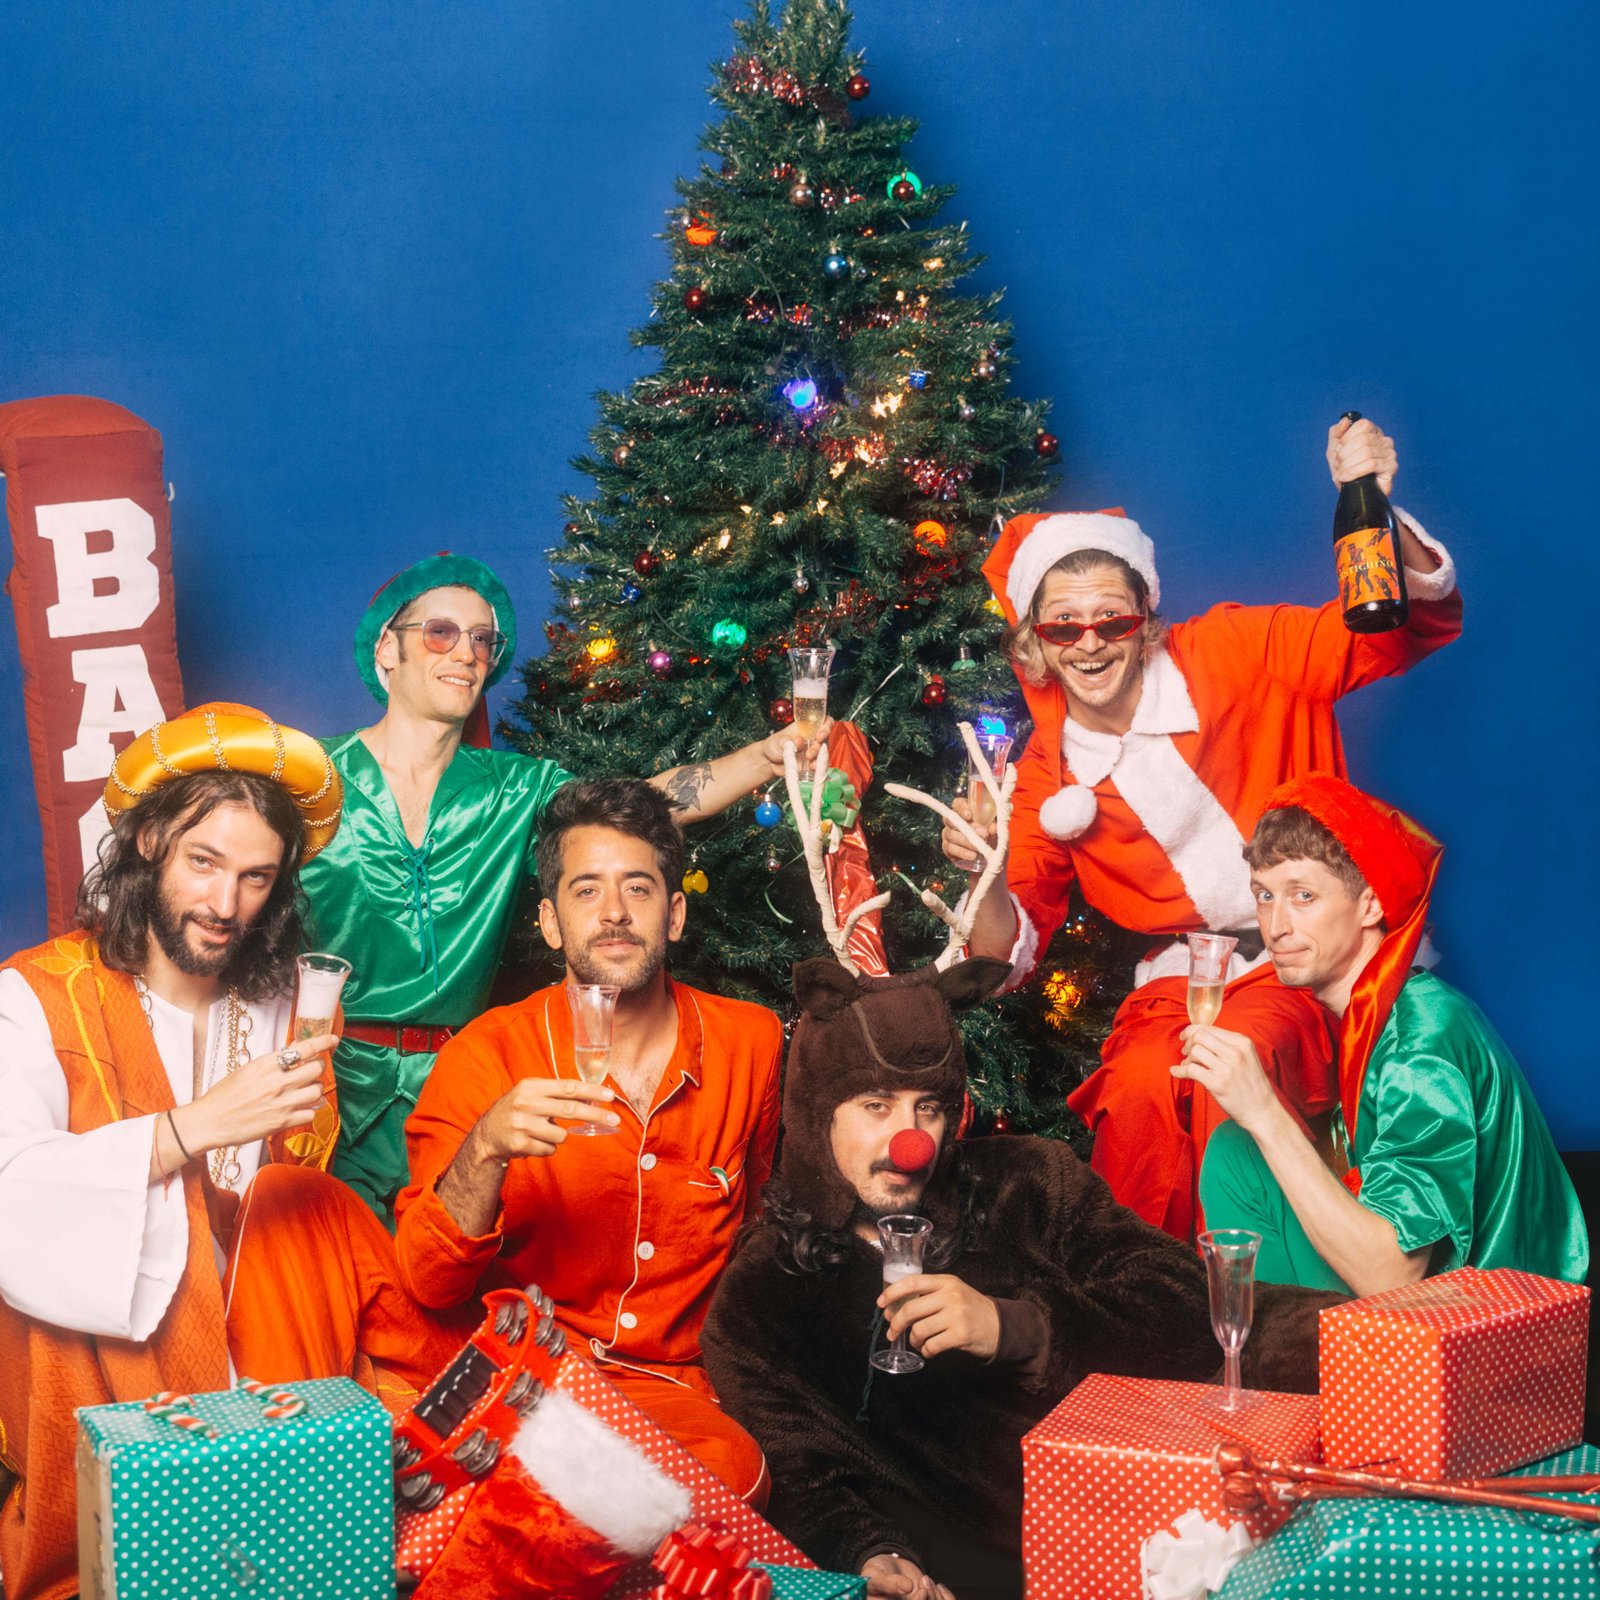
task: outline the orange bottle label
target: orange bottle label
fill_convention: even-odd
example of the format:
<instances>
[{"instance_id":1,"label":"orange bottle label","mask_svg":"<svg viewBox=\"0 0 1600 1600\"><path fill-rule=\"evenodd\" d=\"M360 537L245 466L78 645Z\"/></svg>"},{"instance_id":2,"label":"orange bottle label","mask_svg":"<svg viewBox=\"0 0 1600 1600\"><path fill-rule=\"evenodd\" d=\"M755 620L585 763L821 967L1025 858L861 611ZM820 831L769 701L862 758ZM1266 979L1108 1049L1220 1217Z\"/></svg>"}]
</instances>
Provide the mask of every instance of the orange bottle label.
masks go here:
<instances>
[{"instance_id":1,"label":"orange bottle label","mask_svg":"<svg viewBox=\"0 0 1600 1600\"><path fill-rule=\"evenodd\" d=\"M1345 610L1375 602L1396 601L1400 598L1400 578L1396 563L1395 542L1388 526L1360 530L1344 536L1335 546L1337 571L1341 602Z\"/></svg>"}]
</instances>

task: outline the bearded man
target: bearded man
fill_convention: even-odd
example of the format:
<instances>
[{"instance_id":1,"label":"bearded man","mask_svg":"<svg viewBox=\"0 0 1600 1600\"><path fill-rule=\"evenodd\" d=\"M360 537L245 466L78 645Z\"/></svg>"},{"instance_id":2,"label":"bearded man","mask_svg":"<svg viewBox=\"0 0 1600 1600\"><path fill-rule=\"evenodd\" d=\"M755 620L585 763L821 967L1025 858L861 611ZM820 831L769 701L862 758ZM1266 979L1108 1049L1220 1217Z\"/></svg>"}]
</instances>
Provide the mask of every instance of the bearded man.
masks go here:
<instances>
[{"instance_id":1,"label":"bearded man","mask_svg":"<svg viewBox=\"0 0 1600 1600\"><path fill-rule=\"evenodd\" d=\"M77 1592L75 1407L226 1388L236 1371L270 1382L352 1375L399 1408L448 1360L457 1337L423 1316L399 1290L390 1238L357 1198L324 1172L338 1127L326 1057L337 1042L332 1033L287 1046L300 927L296 881L301 860L321 849L339 824L341 789L316 741L243 706L204 706L145 734L118 757L105 793L114 828L79 896L78 931L16 955L0 971L0 1509L0 1565L10 1600L61 1600Z\"/></svg>"},{"instance_id":2,"label":"bearded man","mask_svg":"<svg viewBox=\"0 0 1600 1600\"><path fill-rule=\"evenodd\" d=\"M399 1196L396 1243L405 1284L426 1307L455 1308L493 1287L535 1282L554 1299L557 1318L635 1403L746 1499L765 1499L766 1464L752 1439L722 1413L700 1361L699 1335L711 1293L769 1173L777 1132L781 1024L771 1011L676 984L665 972L667 946L681 937L687 908L681 882L683 842L670 798L642 780L564 784L543 809L537 861L542 934L565 958L568 982L619 988L608 1076L599 1085L578 1076L566 984L556 984L478 1018L444 1045L406 1126L412 1184ZM610 1137L571 1137L574 1124L595 1126Z\"/></svg>"}]
</instances>

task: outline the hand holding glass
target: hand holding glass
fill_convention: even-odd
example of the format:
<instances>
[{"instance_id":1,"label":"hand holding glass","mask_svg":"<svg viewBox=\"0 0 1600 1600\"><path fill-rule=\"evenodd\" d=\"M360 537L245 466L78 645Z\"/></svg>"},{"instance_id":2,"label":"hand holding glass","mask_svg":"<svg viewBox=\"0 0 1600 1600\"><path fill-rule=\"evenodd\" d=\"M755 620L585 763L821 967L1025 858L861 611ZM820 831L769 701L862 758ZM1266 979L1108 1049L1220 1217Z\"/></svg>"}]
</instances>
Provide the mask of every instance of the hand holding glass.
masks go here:
<instances>
[{"instance_id":1,"label":"hand holding glass","mask_svg":"<svg viewBox=\"0 0 1600 1600\"><path fill-rule=\"evenodd\" d=\"M602 1085L609 1070L616 1005L621 991L619 986L569 983L564 987L573 1020L575 1066L580 1080L593 1085ZM569 1130L570 1135L590 1137L614 1133L618 1130L612 1125L578 1121Z\"/></svg>"},{"instance_id":2,"label":"hand holding glass","mask_svg":"<svg viewBox=\"0 0 1600 1600\"><path fill-rule=\"evenodd\" d=\"M1214 1404L1218 1410L1239 1411L1256 1402L1243 1394L1241 1378L1241 1354L1253 1321L1253 1294L1256 1259L1263 1238L1253 1231L1233 1229L1204 1231L1198 1236L1207 1268L1211 1323L1224 1355L1224 1384Z\"/></svg>"},{"instance_id":3,"label":"hand holding glass","mask_svg":"<svg viewBox=\"0 0 1600 1600\"><path fill-rule=\"evenodd\" d=\"M791 648L789 654L793 674L792 697L795 727L809 740L816 739L827 716L828 684L835 652L832 646L819 647Z\"/></svg>"},{"instance_id":4,"label":"hand holding glass","mask_svg":"<svg viewBox=\"0 0 1600 1600\"><path fill-rule=\"evenodd\" d=\"M1234 936L1206 933L1191 933L1186 936L1189 949L1189 970L1187 992L1187 1008L1190 1023L1207 1027L1215 1022L1222 1006L1229 962L1238 941Z\"/></svg>"},{"instance_id":5,"label":"hand holding glass","mask_svg":"<svg viewBox=\"0 0 1600 1600\"><path fill-rule=\"evenodd\" d=\"M878 1227L883 1248L883 1280L886 1286L921 1272L926 1239L933 1225L927 1218L910 1214L895 1214L878 1219ZM920 1370L925 1364L922 1356L909 1347L907 1334L903 1332L887 1347L874 1351L869 1358L871 1364L882 1371L899 1374Z\"/></svg>"},{"instance_id":6,"label":"hand holding glass","mask_svg":"<svg viewBox=\"0 0 1600 1600\"><path fill-rule=\"evenodd\" d=\"M968 798L971 811L971 819L979 832L985 834L995 821L996 813L995 796L986 785L976 764L969 756L968 770ZM998 785L1003 779L1013 742L1009 735L981 731L976 737L978 744L989 764L994 780Z\"/></svg>"}]
</instances>

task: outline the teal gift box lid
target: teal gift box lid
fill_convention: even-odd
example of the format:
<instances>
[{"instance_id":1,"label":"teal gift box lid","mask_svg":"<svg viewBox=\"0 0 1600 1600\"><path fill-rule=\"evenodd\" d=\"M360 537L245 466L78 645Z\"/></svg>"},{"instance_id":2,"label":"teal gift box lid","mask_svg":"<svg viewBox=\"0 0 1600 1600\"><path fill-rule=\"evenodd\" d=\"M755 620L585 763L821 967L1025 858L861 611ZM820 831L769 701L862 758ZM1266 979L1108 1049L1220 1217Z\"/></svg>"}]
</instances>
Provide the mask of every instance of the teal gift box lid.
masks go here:
<instances>
[{"instance_id":1,"label":"teal gift box lid","mask_svg":"<svg viewBox=\"0 0 1600 1600\"><path fill-rule=\"evenodd\" d=\"M867 1589L866 1578L818 1570L779 1566L766 1563L753 1563L771 1577L773 1584L773 1600L865 1600Z\"/></svg>"},{"instance_id":2,"label":"teal gift box lid","mask_svg":"<svg viewBox=\"0 0 1600 1600\"><path fill-rule=\"evenodd\" d=\"M80 1580L85 1600L223 1600L251 1591L280 1600L389 1600L395 1589L390 1417L380 1402L348 1378L296 1382L289 1389L260 1395L240 1389L197 1395L153 1411L142 1401L79 1409L78 1481ZM284 1395L303 1405L272 1405Z\"/></svg>"}]
</instances>

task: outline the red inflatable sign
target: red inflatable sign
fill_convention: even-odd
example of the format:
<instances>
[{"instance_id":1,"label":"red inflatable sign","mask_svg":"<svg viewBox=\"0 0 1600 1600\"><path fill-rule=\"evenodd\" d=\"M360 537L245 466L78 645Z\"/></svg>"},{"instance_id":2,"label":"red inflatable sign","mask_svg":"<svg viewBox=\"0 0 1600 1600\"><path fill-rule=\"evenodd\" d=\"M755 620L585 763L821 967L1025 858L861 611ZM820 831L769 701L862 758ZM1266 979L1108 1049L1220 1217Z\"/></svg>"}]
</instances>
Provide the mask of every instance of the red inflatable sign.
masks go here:
<instances>
[{"instance_id":1,"label":"red inflatable sign","mask_svg":"<svg viewBox=\"0 0 1600 1600\"><path fill-rule=\"evenodd\" d=\"M168 506L159 433L123 407L91 397L55 396L0 404L0 471L4 472L14 563L7 585L16 616L31 754L42 827L50 932L71 926L78 885L108 826L100 798L116 752L140 733L183 709L176 641Z\"/></svg>"}]
</instances>

